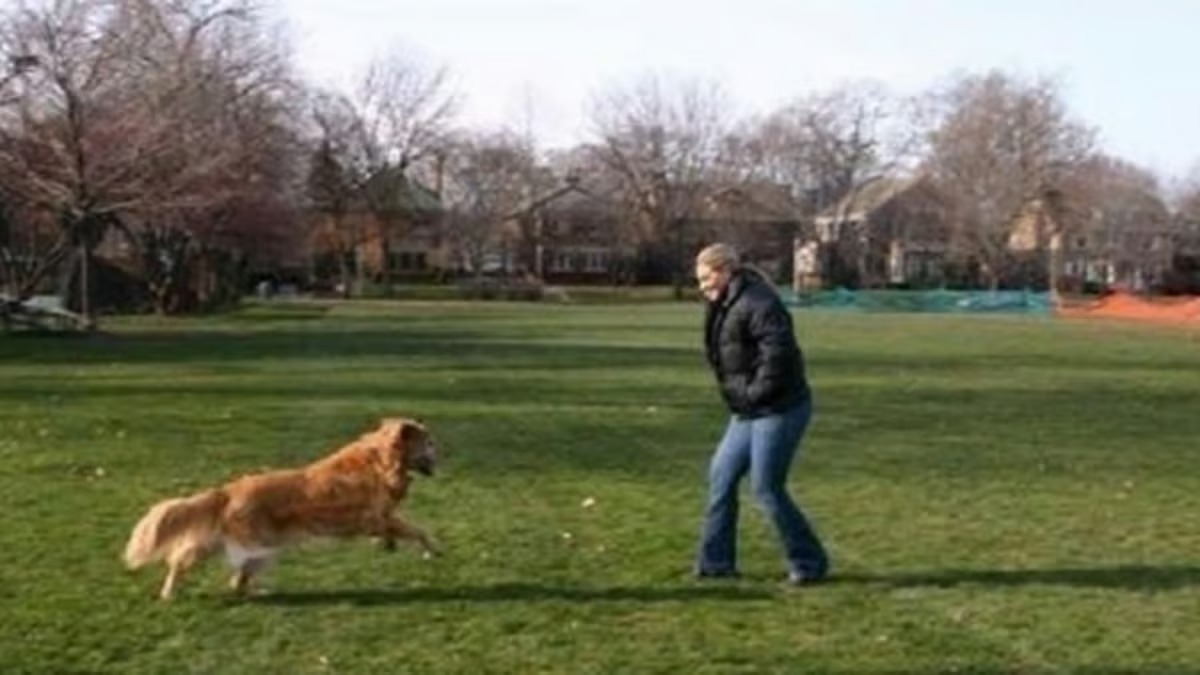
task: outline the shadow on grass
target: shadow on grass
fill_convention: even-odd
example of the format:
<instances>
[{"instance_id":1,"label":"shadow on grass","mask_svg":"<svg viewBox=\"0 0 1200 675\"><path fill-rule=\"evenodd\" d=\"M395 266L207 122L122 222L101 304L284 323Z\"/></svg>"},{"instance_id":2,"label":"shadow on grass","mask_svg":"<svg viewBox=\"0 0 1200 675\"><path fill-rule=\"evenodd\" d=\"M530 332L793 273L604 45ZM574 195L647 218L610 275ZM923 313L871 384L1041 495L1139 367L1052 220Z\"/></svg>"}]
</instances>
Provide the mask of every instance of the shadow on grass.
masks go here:
<instances>
[{"instance_id":1,"label":"shadow on grass","mask_svg":"<svg viewBox=\"0 0 1200 675\"><path fill-rule=\"evenodd\" d=\"M945 588L963 585L976 585L1006 587L1038 585L1053 585L1079 587L1121 589L1140 591L1161 591L1200 585L1200 566L1168 566L1126 565L1113 567L996 570L961 570L957 569L910 573L886 574L847 574L830 577L829 584L874 584L897 588L934 587Z\"/></svg>"},{"instance_id":2,"label":"shadow on grass","mask_svg":"<svg viewBox=\"0 0 1200 675\"><path fill-rule=\"evenodd\" d=\"M12 356L25 365L152 364L257 364L261 359L310 361L343 358L425 359L424 367L444 367L451 364L457 369L491 369L499 366L541 369L559 367L606 369L625 366L695 366L699 348L693 340L683 339L672 345L611 344L579 343L580 337L563 329L548 328L540 333L534 329L487 332L475 328L406 330L399 327L368 328L357 324L337 328L326 326L311 330L294 329L264 332L202 331L177 330L168 332L101 334L82 340L36 340L0 341L0 363Z\"/></svg>"},{"instance_id":3,"label":"shadow on grass","mask_svg":"<svg viewBox=\"0 0 1200 675\"><path fill-rule=\"evenodd\" d=\"M519 583L492 585L395 589L372 589L295 592L276 592L248 598L251 603L284 606L302 606L332 604L351 604L361 606L373 606L397 604L456 602L484 603L495 602L602 602L609 601L664 602L718 600L723 601L742 601L767 599L773 596L768 591L731 586L692 587L688 586L662 587L647 586L625 587L577 587Z\"/></svg>"}]
</instances>

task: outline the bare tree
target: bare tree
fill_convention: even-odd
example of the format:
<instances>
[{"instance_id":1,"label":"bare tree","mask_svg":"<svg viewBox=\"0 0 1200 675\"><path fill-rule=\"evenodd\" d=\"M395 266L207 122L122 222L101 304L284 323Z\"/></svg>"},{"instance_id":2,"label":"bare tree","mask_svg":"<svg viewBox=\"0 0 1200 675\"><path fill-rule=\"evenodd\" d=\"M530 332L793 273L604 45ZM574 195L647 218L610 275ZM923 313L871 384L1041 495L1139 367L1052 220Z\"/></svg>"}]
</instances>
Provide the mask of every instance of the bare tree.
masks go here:
<instances>
[{"instance_id":1,"label":"bare tree","mask_svg":"<svg viewBox=\"0 0 1200 675\"><path fill-rule=\"evenodd\" d=\"M1179 187L1178 191L1173 200L1174 253L1172 264L1170 290L1176 292L1200 293L1200 163L1197 163Z\"/></svg>"},{"instance_id":2,"label":"bare tree","mask_svg":"<svg viewBox=\"0 0 1200 675\"><path fill-rule=\"evenodd\" d=\"M524 158L521 182L522 198L518 210L511 214L510 220L517 226L516 259L518 267L524 272L542 281L544 274L544 254L546 238L542 220L538 215L535 203L553 193L559 182L556 178L549 153L544 153L537 134L538 107L535 90L527 85L521 89L518 107L513 111L502 135L514 140ZM560 173L573 181L577 181L578 173L573 166Z\"/></svg>"},{"instance_id":3,"label":"bare tree","mask_svg":"<svg viewBox=\"0 0 1200 675\"><path fill-rule=\"evenodd\" d=\"M903 167L914 155L917 138L912 125L910 102L893 94L878 83L866 81L845 84L828 91L801 97L761 120L754 122L747 131L747 147L754 159L749 176L791 186L797 215L811 217L840 203L847 207L834 215L822 249L826 272L837 278L843 275L837 271L848 266L860 281L868 279L867 254L872 233L866 230L866 221L851 220L849 210L857 193L872 180Z\"/></svg>"},{"instance_id":4,"label":"bare tree","mask_svg":"<svg viewBox=\"0 0 1200 675\"><path fill-rule=\"evenodd\" d=\"M621 178L632 213L636 214L641 244L664 246L669 255L675 296L681 299L683 283L689 273L687 248L691 243L687 234L688 223L701 208L705 195L720 186L713 185L714 170L720 162L723 143L731 129L729 118L731 106L723 91L715 84L698 81L673 81L654 76L647 76L631 85L612 89L597 96L590 111L597 141L592 147L596 157Z\"/></svg>"},{"instance_id":5,"label":"bare tree","mask_svg":"<svg viewBox=\"0 0 1200 675\"><path fill-rule=\"evenodd\" d=\"M264 19L249 3L214 0L198 4L165 3L159 7L141 0L138 24L154 26L160 47L145 51L171 67L156 66L141 74L134 89L148 103L142 110L170 124L163 134L158 172L133 184L144 201L130 206L125 228L142 252L143 269L160 312L182 303L185 286L199 305L210 304L217 287L213 267L227 249L270 248L292 233L271 225L294 222L288 202L296 177L293 172L296 141L292 126L293 112L285 102L295 93L283 45L265 28ZM168 96L171 104L160 104Z\"/></svg>"},{"instance_id":6,"label":"bare tree","mask_svg":"<svg viewBox=\"0 0 1200 675\"><path fill-rule=\"evenodd\" d=\"M1106 276L1140 289L1157 281L1169 266L1173 248L1170 213L1157 177L1149 170L1118 158L1097 154L1083 162L1069 175L1065 176L1059 188L1047 197L1052 219L1049 230L1054 237L1053 253L1055 258L1068 257L1075 274L1085 278L1089 269L1100 268L1107 272ZM1061 260L1052 261L1050 289L1058 291Z\"/></svg>"},{"instance_id":7,"label":"bare tree","mask_svg":"<svg viewBox=\"0 0 1200 675\"><path fill-rule=\"evenodd\" d=\"M765 172L812 191L818 209L830 206L868 179L899 166L911 150L914 141L906 125L905 101L893 95L880 84L868 81L846 84L828 91L800 98L768 117L761 125L757 136L763 149Z\"/></svg>"},{"instance_id":8,"label":"bare tree","mask_svg":"<svg viewBox=\"0 0 1200 675\"><path fill-rule=\"evenodd\" d=\"M59 225L44 213L27 207L18 197L0 187L0 299L10 299L16 301L26 298L37 283L47 272L46 268L61 259L60 251L63 247Z\"/></svg>"},{"instance_id":9,"label":"bare tree","mask_svg":"<svg viewBox=\"0 0 1200 675\"><path fill-rule=\"evenodd\" d=\"M358 211L363 208L362 192L368 174L365 164L365 152L361 145L363 136L360 119L352 102L346 97L331 93L318 93L311 103L311 117L316 132L308 170L307 199L310 209L319 220L316 225L321 244L331 251L337 260L341 291L344 297L350 297L352 279L361 286L363 279L363 267L356 254L366 235L363 219Z\"/></svg>"},{"instance_id":10,"label":"bare tree","mask_svg":"<svg viewBox=\"0 0 1200 675\"><path fill-rule=\"evenodd\" d=\"M392 166L406 169L429 157L441 144L457 109L459 96L452 89L447 67L430 65L414 54L396 48L369 62L355 93L353 100L360 117L363 149L366 163L373 167Z\"/></svg>"},{"instance_id":11,"label":"bare tree","mask_svg":"<svg viewBox=\"0 0 1200 675\"><path fill-rule=\"evenodd\" d=\"M406 196L405 180L426 178L436 183L439 168L437 155L457 111L459 95L453 90L448 69L443 66L432 66L414 54L395 48L369 63L351 100L358 118L360 165L364 179L362 194L367 207L382 230L384 278L390 277L388 240L405 236L413 218Z\"/></svg>"},{"instance_id":12,"label":"bare tree","mask_svg":"<svg viewBox=\"0 0 1200 675\"><path fill-rule=\"evenodd\" d=\"M72 249L79 260L81 310L91 316L87 269L95 247L115 225L121 228L140 251L151 290L161 300L181 284L189 253L204 248L203 239L225 228L249 194L268 195L267 183L281 178L288 138L281 123L287 66L276 44L268 40L249 2L227 0L183 3L166 0L62 0L39 7L23 7L4 17L2 30L6 43L36 58L38 66L23 73L19 100L5 112L0 127L0 176L23 204L36 211L54 215L61 226L59 239L47 257L47 272ZM40 279L27 279L24 294Z\"/></svg>"},{"instance_id":13,"label":"bare tree","mask_svg":"<svg viewBox=\"0 0 1200 675\"><path fill-rule=\"evenodd\" d=\"M528 199L530 177L536 166L536 160L523 138L504 132L493 134L462 135L448 146L445 165L446 177L442 198L448 211L445 224L449 240L459 259L465 262L478 275L483 273L486 259L491 255L499 253L506 234L503 230Z\"/></svg>"},{"instance_id":14,"label":"bare tree","mask_svg":"<svg viewBox=\"0 0 1200 675\"><path fill-rule=\"evenodd\" d=\"M20 89L4 110L0 130L0 181L6 185L11 199L35 210L54 214L62 229L35 273L16 291L19 297L28 295L39 282L73 251L77 252L83 272L83 315L89 316L87 274L90 253L114 217L104 158L114 150L123 132L132 132L123 113L120 94L122 38L112 27L120 11L109 3L92 0L69 0L40 7L19 6L5 13L0 24L0 42L8 53L28 55L34 65L20 73Z\"/></svg>"},{"instance_id":15,"label":"bare tree","mask_svg":"<svg viewBox=\"0 0 1200 675\"><path fill-rule=\"evenodd\" d=\"M1050 79L1025 80L1000 72L956 78L948 88L933 95L937 119L930 133L927 169L935 176L952 209L951 219L957 226L953 245L958 258L965 263L976 263L985 282L994 288L1015 263L1008 246L1014 224L1031 202L1063 190L1065 181L1090 154L1093 143L1093 132L1069 114L1059 92L1059 85ZM1043 241L1051 233L1042 233Z\"/></svg>"},{"instance_id":16,"label":"bare tree","mask_svg":"<svg viewBox=\"0 0 1200 675\"><path fill-rule=\"evenodd\" d=\"M1172 199L1174 211L1185 220L1200 224L1200 161L1198 161L1180 182Z\"/></svg>"}]
</instances>

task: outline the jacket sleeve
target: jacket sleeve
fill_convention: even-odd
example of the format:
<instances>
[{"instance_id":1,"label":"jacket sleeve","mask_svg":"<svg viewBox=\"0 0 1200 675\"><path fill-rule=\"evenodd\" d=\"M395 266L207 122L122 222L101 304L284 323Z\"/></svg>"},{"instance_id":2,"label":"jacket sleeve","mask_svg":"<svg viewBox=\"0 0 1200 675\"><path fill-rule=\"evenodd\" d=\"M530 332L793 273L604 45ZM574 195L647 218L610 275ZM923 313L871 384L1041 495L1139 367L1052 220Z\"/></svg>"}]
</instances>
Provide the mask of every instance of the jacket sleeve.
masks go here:
<instances>
[{"instance_id":1,"label":"jacket sleeve","mask_svg":"<svg viewBox=\"0 0 1200 675\"><path fill-rule=\"evenodd\" d=\"M780 302L773 299L755 303L748 324L750 337L756 344L758 356L757 368L747 384L746 395L750 405L759 406L771 401L787 388L790 370L789 365L795 350L795 340L790 316Z\"/></svg>"}]
</instances>

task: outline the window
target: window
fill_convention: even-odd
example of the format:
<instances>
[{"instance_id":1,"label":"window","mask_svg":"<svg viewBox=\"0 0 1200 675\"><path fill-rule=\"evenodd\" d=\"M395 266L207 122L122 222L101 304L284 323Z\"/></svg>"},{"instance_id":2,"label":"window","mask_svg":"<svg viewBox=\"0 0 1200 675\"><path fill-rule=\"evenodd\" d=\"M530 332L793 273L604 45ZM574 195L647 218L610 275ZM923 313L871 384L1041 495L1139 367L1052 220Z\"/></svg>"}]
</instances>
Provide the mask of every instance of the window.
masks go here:
<instances>
[{"instance_id":1,"label":"window","mask_svg":"<svg viewBox=\"0 0 1200 675\"><path fill-rule=\"evenodd\" d=\"M552 257L551 270L558 272L566 272L572 270L572 256L570 252L566 251L555 251Z\"/></svg>"},{"instance_id":2,"label":"window","mask_svg":"<svg viewBox=\"0 0 1200 675\"><path fill-rule=\"evenodd\" d=\"M601 251L593 251L585 254L584 269L589 272L604 272L607 268L608 260L608 256L607 252Z\"/></svg>"},{"instance_id":3,"label":"window","mask_svg":"<svg viewBox=\"0 0 1200 675\"><path fill-rule=\"evenodd\" d=\"M405 272L422 271L427 269L427 254L423 251L402 251L389 254L389 263L392 270Z\"/></svg>"}]
</instances>

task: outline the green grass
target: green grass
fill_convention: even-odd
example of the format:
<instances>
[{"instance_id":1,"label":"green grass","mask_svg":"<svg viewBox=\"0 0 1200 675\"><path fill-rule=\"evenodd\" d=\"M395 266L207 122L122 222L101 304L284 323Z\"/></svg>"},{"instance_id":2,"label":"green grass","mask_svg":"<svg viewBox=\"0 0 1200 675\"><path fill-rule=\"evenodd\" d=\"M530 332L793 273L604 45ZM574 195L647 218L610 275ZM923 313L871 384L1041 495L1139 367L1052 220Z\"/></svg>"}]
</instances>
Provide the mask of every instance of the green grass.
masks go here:
<instances>
[{"instance_id":1,"label":"green grass","mask_svg":"<svg viewBox=\"0 0 1200 675\"><path fill-rule=\"evenodd\" d=\"M242 673L381 672L614 673L1187 671L1200 665L1200 398L1200 341L1182 330L1016 318L802 313L798 322L818 398L817 411L791 484L831 549L837 577L827 585L794 591L778 583L783 567L773 535L754 508L742 513L742 581L700 584L688 578L703 496L705 464L725 420L699 350L699 305L566 306L362 302L250 306L233 315L199 320L109 319L106 333L89 338L0 337L0 672ZM223 564L214 560L188 579L173 604L154 600L162 568L128 574L117 560L130 528L148 505L255 469L303 464L395 412L427 420L448 452L442 474L415 484L406 510L444 540L448 555L428 562L406 548L388 555L367 542L315 542L287 553L265 579L265 592L243 602L227 597Z\"/></svg>"}]
</instances>

